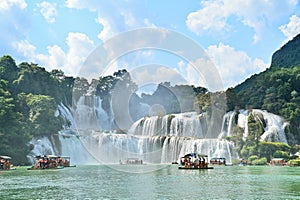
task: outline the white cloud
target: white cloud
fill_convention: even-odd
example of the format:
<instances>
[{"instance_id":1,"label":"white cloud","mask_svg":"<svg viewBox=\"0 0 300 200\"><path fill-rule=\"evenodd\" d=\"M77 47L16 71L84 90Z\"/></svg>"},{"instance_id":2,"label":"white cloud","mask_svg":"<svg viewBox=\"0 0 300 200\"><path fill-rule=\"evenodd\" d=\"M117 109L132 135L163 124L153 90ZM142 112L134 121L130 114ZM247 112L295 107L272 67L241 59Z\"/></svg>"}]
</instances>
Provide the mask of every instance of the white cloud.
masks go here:
<instances>
[{"instance_id":1,"label":"white cloud","mask_svg":"<svg viewBox=\"0 0 300 200\"><path fill-rule=\"evenodd\" d=\"M55 18L57 15L56 4L54 3L50 3L46 1L44 1L42 2L37 4L37 5L40 9L40 11L41 13L48 23L53 23L55 22Z\"/></svg>"},{"instance_id":2,"label":"white cloud","mask_svg":"<svg viewBox=\"0 0 300 200\"><path fill-rule=\"evenodd\" d=\"M287 40L290 40L298 34L300 33L300 18L298 16L294 15L290 17L289 22L288 24L283 25L279 27L280 31L287 37Z\"/></svg>"},{"instance_id":3,"label":"white cloud","mask_svg":"<svg viewBox=\"0 0 300 200\"><path fill-rule=\"evenodd\" d=\"M170 82L173 84L182 84L186 83L186 81L184 77L174 68L169 67L158 64L150 64L148 65L140 66L130 71L129 71L134 82L138 84L141 87L148 85L154 84L158 84L164 82Z\"/></svg>"},{"instance_id":4,"label":"white cloud","mask_svg":"<svg viewBox=\"0 0 300 200\"><path fill-rule=\"evenodd\" d=\"M99 1L95 0L83 0L85 1L79 0L67 0L66 3L66 7L70 8L79 9L86 9L86 8L92 11L96 11L96 10L99 6Z\"/></svg>"},{"instance_id":5,"label":"white cloud","mask_svg":"<svg viewBox=\"0 0 300 200\"><path fill-rule=\"evenodd\" d=\"M205 31L210 30L215 31L219 31L223 30L226 26L226 22L227 18L230 13L231 12L225 12L225 7L221 1L211 1L211 3L204 1L202 4L203 8L195 12L190 13L187 18L186 23L189 29L194 32L198 34L200 34Z\"/></svg>"},{"instance_id":6,"label":"white cloud","mask_svg":"<svg viewBox=\"0 0 300 200\"><path fill-rule=\"evenodd\" d=\"M187 18L186 24L191 31L197 34L201 34L205 32L222 32L228 30L232 26L229 23L229 19L231 16L235 16L246 26L250 27L254 29L255 33L253 37L254 42L258 41L263 33L265 27L274 20L281 17L281 16L291 12L297 4L299 0L275 1L263 0L259 1L255 0L247 0L243 1L237 0L205 0L201 2L201 9L195 12L190 13Z\"/></svg>"},{"instance_id":7,"label":"white cloud","mask_svg":"<svg viewBox=\"0 0 300 200\"><path fill-rule=\"evenodd\" d=\"M13 6L19 7L21 9L25 9L27 6L26 2L24 1L26 0L1 0L0 3L0 11L3 10L8 10Z\"/></svg>"},{"instance_id":8,"label":"white cloud","mask_svg":"<svg viewBox=\"0 0 300 200\"><path fill-rule=\"evenodd\" d=\"M20 41L14 43L14 48L19 52L23 54L29 61L38 63L39 65L44 67L48 70L56 69L58 68L65 72L65 74L74 76L78 76L78 74L82 65L85 60L94 49L94 45L93 41L88 38L85 34L79 33L74 33L70 32L66 40L68 47L68 51L64 52L59 46L55 45L47 47L47 54L38 54L36 51L36 47L28 42L27 40Z\"/></svg>"},{"instance_id":9,"label":"white cloud","mask_svg":"<svg viewBox=\"0 0 300 200\"><path fill-rule=\"evenodd\" d=\"M150 22L146 12L141 12L141 10L147 10L143 1L136 0L130 1L125 1L121 0L115 1L103 1L100 3L96 0L88 0L84 1L76 0L67 0L65 5L69 8L82 9L87 9L98 13L98 16L96 20L97 23L101 24L102 29L98 35L98 38L102 40L106 40L112 37L117 33L123 32L141 27L154 27L155 25Z\"/></svg>"},{"instance_id":10,"label":"white cloud","mask_svg":"<svg viewBox=\"0 0 300 200\"><path fill-rule=\"evenodd\" d=\"M102 31L98 34L98 38L102 40L103 41L104 41L112 37L115 33L108 20L107 20L103 18L99 18L98 17L97 22L103 26L103 27Z\"/></svg>"},{"instance_id":11,"label":"white cloud","mask_svg":"<svg viewBox=\"0 0 300 200\"><path fill-rule=\"evenodd\" d=\"M178 64L179 69L181 74L185 76L188 83L188 84L207 88L210 91L222 91L226 88L224 88L222 80L219 73L214 64L211 60L206 58L205 56L194 61L186 63L180 61Z\"/></svg>"},{"instance_id":12,"label":"white cloud","mask_svg":"<svg viewBox=\"0 0 300 200\"><path fill-rule=\"evenodd\" d=\"M15 42L12 44L13 46L18 52L22 52L24 56L29 58L34 57L35 53L36 47L31 44L26 40L22 40L18 42Z\"/></svg>"},{"instance_id":13,"label":"white cloud","mask_svg":"<svg viewBox=\"0 0 300 200\"><path fill-rule=\"evenodd\" d=\"M210 59L206 59L205 57L197 59L196 61L186 63L182 61L178 62L178 66L180 73L184 75L188 81L189 84L197 86L201 86L206 88L211 91L220 91L228 89L229 87L233 87L242 82L251 75L264 71L269 65L262 60L257 58L253 59L249 57L246 53L242 51L238 51L231 47L220 42L219 45L214 45L210 46L205 50Z\"/></svg>"},{"instance_id":14,"label":"white cloud","mask_svg":"<svg viewBox=\"0 0 300 200\"><path fill-rule=\"evenodd\" d=\"M242 82L251 75L257 73L264 71L269 65L265 63L259 58L253 59L246 54L245 52L241 51L237 51L233 48L229 46L219 42L219 45L213 45L208 47L206 51L209 56L216 67L222 79L225 88L232 87Z\"/></svg>"}]
</instances>

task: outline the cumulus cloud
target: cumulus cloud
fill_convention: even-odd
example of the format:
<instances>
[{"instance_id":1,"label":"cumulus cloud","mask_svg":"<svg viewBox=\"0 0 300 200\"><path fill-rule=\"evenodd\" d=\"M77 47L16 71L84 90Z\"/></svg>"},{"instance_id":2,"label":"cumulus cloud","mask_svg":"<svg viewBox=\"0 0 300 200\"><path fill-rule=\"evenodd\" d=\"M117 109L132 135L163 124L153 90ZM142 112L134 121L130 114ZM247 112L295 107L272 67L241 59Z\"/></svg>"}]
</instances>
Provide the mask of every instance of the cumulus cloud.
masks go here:
<instances>
[{"instance_id":1,"label":"cumulus cloud","mask_svg":"<svg viewBox=\"0 0 300 200\"><path fill-rule=\"evenodd\" d=\"M300 33L300 18L296 15L294 15L290 17L289 21L290 22L286 24L279 27L280 31L287 37L287 40L290 40L298 34Z\"/></svg>"},{"instance_id":2,"label":"cumulus cloud","mask_svg":"<svg viewBox=\"0 0 300 200\"><path fill-rule=\"evenodd\" d=\"M229 18L232 16L236 16L240 22L241 22L246 26L250 27L254 29L255 33L253 37L254 42L257 42L260 38L262 34L265 27L275 19L281 16L291 12L298 2L298 0L276 1L260 0L262 1L252 0L243 1L237 0L205 0L201 2L201 7L198 11L192 12L187 16L186 24L191 31L197 34L201 34L205 32L222 32L230 29L232 24L229 24Z\"/></svg>"},{"instance_id":3,"label":"cumulus cloud","mask_svg":"<svg viewBox=\"0 0 300 200\"><path fill-rule=\"evenodd\" d=\"M262 60L257 58L253 59L246 54L245 52L236 50L232 47L219 43L218 45L214 45L210 46L205 50L209 58L200 58L195 61L187 63L183 61L178 62L177 66L181 74L185 76L189 84L204 87L211 91L222 91L235 86L240 83L253 74L261 72L265 70L269 65Z\"/></svg>"},{"instance_id":4,"label":"cumulus cloud","mask_svg":"<svg viewBox=\"0 0 300 200\"><path fill-rule=\"evenodd\" d=\"M216 67L222 79L225 88L233 87L237 84L242 82L251 75L257 73L264 71L269 65L265 63L260 59L253 59L246 54L246 53L242 51L238 51L231 47L220 42L219 45L212 45L207 48L206 52L209 56Z\"/></svg>"},{"instance_id":5,"label":"cumulus cloud","mask_svg":"<svg viewBox=\"0 0 300 200\"><path fill-rule=\"evenodd\" d=\"M30 28L31 25L30 18L27 13L29 9L25 9L27 6L26 2L22 0L0 0L0 25L1 29L0 34L0 55L7 54L13 55L15 52L11 44L15 41L20 41L25 39L27 33Z\"/></svg>"},{"instance_id":6,"label":"cumulus cloud","mask_svg":"<svg viewBox=\"0 0 300 200\"><path fill-rule=\"evenodd\" d=\"M115 33L108 20L107 20L103 18L99 18L98 17L97 22L103 26L103 30L98 34L98 38L102 40L103 41L107 40L108 39L114 35Z\"/></svg>"},{"instance_id":7,"label":"cumulus cloud","mask_svg":"<svg viewBox=\"0 0 300 200\"><path fill-rule=\"evenodd\" d=\"M31 44L26 40L22 40L18 42L14 42L13 45L13 46L18 52L22 52L25 57L34 57L35 53L36 47Z\"/></svg>"},{"instance_id":8,"label":"cumulus cloud","mask_svg":"<svg viewBox=\"0 0 300 200\"><path fill-rule=\"evenodd\" d=\"M153 84L158 84L164 82L170 82L173 84L180 84L187 83L184 77L174 68L168 66L164 66L159 64L151 64L147 65L141 66L130 71L130 73L134 82L141 86Z\"/></svg>"},{"instance_id":9,"label":"cumulus cloud","mask_svg":"<svg viewBox=\"0 0 300 200\"><path fill-rule=\"evenodd\" d=\"M40 9L40 11L41 13L48 23L53 23L55 22L55 18L57 15L56 4L54 3L50 3L46 1L44 1L42 2L37 4L37 5Z\"/></svg>"},{"instance_id":10,"label":"cumulus cloud","mask_svg":"<svg viewBox=\"0 0 300 200\"><path fill-rule=\"evenodd\" d=\"M96 10L99 6L99 1L97 0L84 0L86 1L78 0L67 0L66 3L66 7L70 8L79 9L88 9L92 11L96 11Z\"/></svg>"},{"instance_id":11,"label":"cumulus cloud","mask_svg":"<svg viewBox=\"0 0 300 200\"><path fill-rule=\"evenodd\" d=\"M225 90L222 80L220 76L219 72L214 64L209 58L205 57L201 57L194 61L185 62L181 61L177 63L177 66L180 72L185 78L187 80L187 84L192 85L204 87L208 89L210 91L221 91Z\"/></svg>"},{"instance_id":12,"label":"cumulus cloud","mask_svg":"<svg viewBox=\"0 0 300 200\"><path fill-rule=\"evenodd\" d=\"M24 1L26 0L1 0L0 3L0 11L8 10L12 7L15 6L21 9L25 9L27 6L26 2Z\"/></svg>"},{"instance_id":13,"label":"cumulus cloud","mask_svg":"<svg viewBox=\"0 0 300 200\"><path fill-rule=\"evenodd\" d=\"M65 5L69 8L78 9L87 9L98 13L98 18L97 16L96 22L101 25L102 29L98 35L98 38L102 40L106 40L112 37L117 33L126 31L131 29L135 29L140 27L144 27L155 26L154 24L150 22L146 12L139 12L142 10L147 10L143 2L138 0L128 1L124 1L120 0L116 1L102 1L100 2L96 0L88 0L84 1L74 0L67 0ZM110 12L113 10L115 12Z\"/></svg>"},{"instance_id":14,"label":"cumulus cloud","mask_svg":"<svg viewBox=\"0 0 300 200\"><path fill-rule=\"evenodd\" d=\"M27 40L23 40L15 43L13 45L16 50L21 53L32 62L35 62L49 70L60 68L62 70L68 75L77 76L83 63L87 57L95 47L94 46L94 42L88 38L85 34L79 33L72 33L71 31L66 39L66 42L68 46L68 51L64 52L59 46L55 45L47 47L47 54L40 54L36 52L36 47L28 42Z\"/></svg>"}]
</instances>

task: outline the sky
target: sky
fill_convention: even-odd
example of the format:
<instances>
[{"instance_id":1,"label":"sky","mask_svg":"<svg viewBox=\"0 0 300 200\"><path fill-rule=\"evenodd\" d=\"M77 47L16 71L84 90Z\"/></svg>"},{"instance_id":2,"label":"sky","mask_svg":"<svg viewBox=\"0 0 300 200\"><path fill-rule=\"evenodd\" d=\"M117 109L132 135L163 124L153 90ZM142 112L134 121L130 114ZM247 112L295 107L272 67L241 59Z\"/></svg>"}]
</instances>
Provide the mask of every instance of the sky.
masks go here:
<instances>
[{"instance_id":1,"label":"sky","mask_svg":"<svg viewBox=\"0 0 300 200\"><path fill-rule=\"evenodd\" d=\"M270 66L272 54L300 32L300 5L298 0L187 0L125 0L121 1L83 0L51 0L47 1L11 0L0 0L0 56L9 55L13 57L17 64L24 62L35 63L49 71L60 68L67 76L82 76L88 74L98 77L111 74L117 70L125 68L131 73L133 79L143 88L160 82L169 81L173 84L189 84L206 87L211 90L225 90L242 82L252 75L264 71ZM93 62L102 62L95 50L104 48L115 52L105 62L104 69L99 71L87 64ZM195 58L191 54L200 52L204 53ZM209 60L203 59L205 54Z\"/></svg>"}]
</instances>

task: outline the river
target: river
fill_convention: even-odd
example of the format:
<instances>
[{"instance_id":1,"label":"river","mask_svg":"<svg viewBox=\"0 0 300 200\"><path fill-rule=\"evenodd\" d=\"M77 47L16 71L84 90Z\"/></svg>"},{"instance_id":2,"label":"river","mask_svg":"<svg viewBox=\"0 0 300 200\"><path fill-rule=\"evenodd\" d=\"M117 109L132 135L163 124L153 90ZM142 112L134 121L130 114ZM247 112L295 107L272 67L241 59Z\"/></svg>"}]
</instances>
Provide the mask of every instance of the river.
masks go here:
<instances>
[{"instance_id":1,"label":"river","mask_svg":"<svg viewBox=\"0 0 300 200\"><path fill-rule=\"evenodd\" d=\"M25 167L19 167L15 170L9 171L0 171L0 199L6 200L7 199L300 199L300 167L294 167L247 166L218 166L213 169L207 170L178 170L176 165L144 165L140 166L118 165L78 165L80 166L54 170L47 170L37 171L29 170Z\"/></svg>"}]
</instances>

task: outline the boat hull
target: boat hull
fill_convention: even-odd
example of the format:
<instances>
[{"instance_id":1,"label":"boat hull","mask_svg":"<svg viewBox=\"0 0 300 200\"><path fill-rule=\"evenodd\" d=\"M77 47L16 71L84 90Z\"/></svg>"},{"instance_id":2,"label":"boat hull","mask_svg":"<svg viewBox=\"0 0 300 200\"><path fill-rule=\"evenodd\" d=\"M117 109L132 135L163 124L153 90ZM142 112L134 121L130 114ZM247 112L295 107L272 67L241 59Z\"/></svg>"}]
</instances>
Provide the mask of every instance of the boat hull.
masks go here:
<instances>
[{"instance_id":1,"label":"boat hull","mask_svg":"<svg viewBox=\"0 0 300 200\"><path fill-rule=\"evenodd\" d=\"M198 168L194 168L182 167L178 167L178 169L183 170L196 170L209 169L215 169L212 167L208 167Z\"/></svg>"},{"instance_id":2,"label":"boat hull","mask_svg":"<svg viewBox=\"0 0 300 200\"><path fill-rule=\"evenodd\" d=\"M59 167L51 168L38 168L30 167L26 169L28 170L51 170L64 169L64 166L57 166Z\"/></svg>"}]
</instances>

